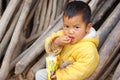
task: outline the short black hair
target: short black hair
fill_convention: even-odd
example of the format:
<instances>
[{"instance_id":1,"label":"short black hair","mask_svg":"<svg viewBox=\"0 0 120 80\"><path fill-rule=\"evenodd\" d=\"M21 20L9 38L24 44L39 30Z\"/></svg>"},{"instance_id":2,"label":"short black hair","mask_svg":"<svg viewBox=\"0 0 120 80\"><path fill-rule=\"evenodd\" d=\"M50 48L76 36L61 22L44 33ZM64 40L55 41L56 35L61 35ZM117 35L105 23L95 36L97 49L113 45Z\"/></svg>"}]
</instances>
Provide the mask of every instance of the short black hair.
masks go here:
<instances>
[{"instance_id":1,"label":"short black hair","mask_svg":"<svg viewBox=\"0 0 120 80\"><path fill-rule=\"evenodd\" d=\"M68 16L66 17L70 18L77 15L82 14L82 17L83 19L86 23L87 25L90 21L91 23L91 10L88 4L81 1L73 1L69 3L68 3L65 8L64 11L64 16Z\"/></svg>"}]
</instances>

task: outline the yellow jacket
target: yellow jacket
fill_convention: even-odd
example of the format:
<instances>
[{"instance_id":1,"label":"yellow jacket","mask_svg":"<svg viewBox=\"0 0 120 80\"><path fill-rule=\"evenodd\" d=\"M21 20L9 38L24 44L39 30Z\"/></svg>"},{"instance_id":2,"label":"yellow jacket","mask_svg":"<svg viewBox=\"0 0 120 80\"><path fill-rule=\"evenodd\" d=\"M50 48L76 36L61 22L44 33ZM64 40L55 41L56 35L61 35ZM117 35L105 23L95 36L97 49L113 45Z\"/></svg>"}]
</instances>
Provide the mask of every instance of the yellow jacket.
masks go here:
<instances>
[{"instance_id":1,"label":"yellow jacket","mask_svg":"<svg viewBox=\"0 0 120 80\"><path fill-rule=\"evenodd\" d=\"M97 48L99 41L96 35L96 34L95 30L91 29L91 32L90 32L81 40L74 44L70 44L63 46L65 47L61 49L60 55L63 61L69 61L74 63L70 65L69 65L65 68L61 69L60 67L56 72L56 74L57 80L83 80L90 76L93 73L97 66L99 62L99 57L98 53ZM55 33L54 33L49 37L45 40L45 48L47 53L53 53L53 50L51 50L51 43L54 38L59 36L63 36L64 34L62 30ZM92 36L90 35L93 34Z\"/></svg>"}]
</instances>

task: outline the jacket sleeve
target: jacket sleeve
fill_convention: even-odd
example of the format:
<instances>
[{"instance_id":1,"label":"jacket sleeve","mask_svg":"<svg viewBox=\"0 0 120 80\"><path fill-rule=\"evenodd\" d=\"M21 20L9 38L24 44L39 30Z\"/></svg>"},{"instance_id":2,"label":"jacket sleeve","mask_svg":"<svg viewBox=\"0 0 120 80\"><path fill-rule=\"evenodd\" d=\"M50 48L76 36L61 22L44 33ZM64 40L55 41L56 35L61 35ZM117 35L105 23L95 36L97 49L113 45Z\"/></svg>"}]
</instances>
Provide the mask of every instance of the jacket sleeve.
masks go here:
<instances>
[{"instance_id":1,"label":"jacket sleeve","mask_svg":"<svg viewBox=\"0 0 120 80\"><path fill-rule=\"evenodd\" d=\"M63 30L61 30L55 33L54 31L51 36L47 37L45 40L45 49L48 54L55 53L53 54L57 54L61 52L62 48L63 47L61 47L57 49L52 46L52 43L54 39L60 36L63 36Z\"/></svg>"},{"instance_id":2,"label":"jacket sleeve","mask_svg":"<svg viewBox=\"0 0 120 80\"><path fill-rule=\"evenodd\" d=\"M60 69L57 70L56 73L57 80L83 80L87 78L87 77L91 75L96 68L98 64L99 60L99 56L96 48L95 45L90 46L86 44L87 46L88 47L84 47L80 49L74 50L76 51L74 56L73 57L77 59L75 59L76 61L72 64L67 66L66 68ZM77 54L79 55L76 55Z\"/></svg>"}]
</instances>

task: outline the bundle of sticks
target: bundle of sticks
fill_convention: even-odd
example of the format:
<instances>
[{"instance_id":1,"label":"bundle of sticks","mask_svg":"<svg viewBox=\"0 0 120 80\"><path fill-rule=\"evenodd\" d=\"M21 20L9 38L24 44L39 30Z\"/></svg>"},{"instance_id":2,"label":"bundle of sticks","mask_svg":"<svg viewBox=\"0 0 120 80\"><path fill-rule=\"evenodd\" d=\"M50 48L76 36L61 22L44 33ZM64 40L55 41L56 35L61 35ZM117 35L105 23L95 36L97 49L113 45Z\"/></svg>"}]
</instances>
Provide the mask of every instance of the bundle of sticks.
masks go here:
<instances>
[{"instance_id":1,"label":"bundle of sticks","mask_svg":"<svg viewBox=\"0 0 120 80\"><path fill-rule=\"evenodd\" d=\"M45 65L45 61L46 53L44 47L44 40L53 32L55 32L61 29L63 25L62 19L63 15L63 10L66 4L71 1L75 1L73 0L0 0L0 80L35 80L35 72L39 70L46 67ZM119 32L120 26L120 1L118 0L80 0L88 3L91 8L92 14L92 20L93 26L97 31L99 35L100 39L100 43L98 48L100 57L100 62L96 70L95 71L87 80L117 80L120 76L120 62L119 64L120 56L120 30Z\"/></svg>"}]
</instances>

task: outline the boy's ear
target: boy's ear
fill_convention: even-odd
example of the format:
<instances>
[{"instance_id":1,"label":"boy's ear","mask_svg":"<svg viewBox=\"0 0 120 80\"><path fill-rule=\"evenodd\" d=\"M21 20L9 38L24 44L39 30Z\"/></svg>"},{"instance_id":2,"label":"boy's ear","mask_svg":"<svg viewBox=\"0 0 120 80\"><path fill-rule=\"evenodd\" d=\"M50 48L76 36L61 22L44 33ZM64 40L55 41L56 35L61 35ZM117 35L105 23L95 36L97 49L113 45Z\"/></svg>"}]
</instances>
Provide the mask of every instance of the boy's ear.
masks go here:
<instances>
[{"instance_id":1,"label":"boy's ear","mask_svg":"<svg viewBox=\"0 0 120 80\"><path fill-rule=\"evenodd\" d=\"M92 26L92 23L91 22L87 24L87 27L86 32L88 32Z\"/></svg>"}]
</instances>

